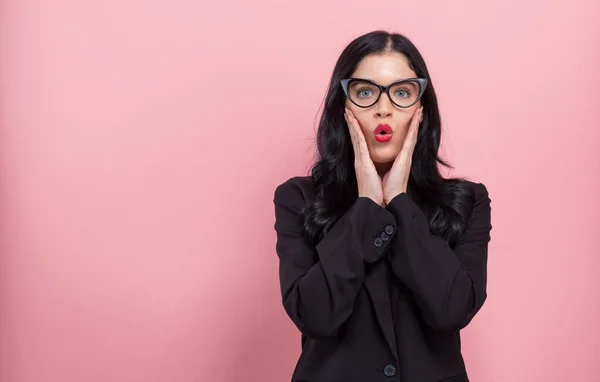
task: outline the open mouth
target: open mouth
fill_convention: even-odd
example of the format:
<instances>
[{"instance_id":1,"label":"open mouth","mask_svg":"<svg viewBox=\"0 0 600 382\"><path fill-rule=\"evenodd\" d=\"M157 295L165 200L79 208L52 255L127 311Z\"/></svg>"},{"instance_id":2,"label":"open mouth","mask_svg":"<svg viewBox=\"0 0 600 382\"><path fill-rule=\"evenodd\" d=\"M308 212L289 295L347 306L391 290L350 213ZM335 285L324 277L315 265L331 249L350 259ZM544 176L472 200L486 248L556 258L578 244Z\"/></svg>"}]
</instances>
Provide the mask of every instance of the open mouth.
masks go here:
<instances>
[{"instance_id":1,"label":"open mouth","mask_svg":"<svg viewBox=\"0 0 600 382\"><path fill-rule=\"evenodd\" d=\"M393 131L392 130L390 126L386 124L380 124L375 128L374 133L377 135L391 135Z\"/></svg>"},{"instance_id":2,"label":"open mouth","mask_svg":"<svg viewBox=\"0 0 600 382\"><path fill-rule=\"evenodd\" d=\"M374 132L376 141L380 142L381 143L389 142L392 138L392 134L393 132L390 126L386 124L382 124L378 125Z\"/></svg>"}]
</instances>

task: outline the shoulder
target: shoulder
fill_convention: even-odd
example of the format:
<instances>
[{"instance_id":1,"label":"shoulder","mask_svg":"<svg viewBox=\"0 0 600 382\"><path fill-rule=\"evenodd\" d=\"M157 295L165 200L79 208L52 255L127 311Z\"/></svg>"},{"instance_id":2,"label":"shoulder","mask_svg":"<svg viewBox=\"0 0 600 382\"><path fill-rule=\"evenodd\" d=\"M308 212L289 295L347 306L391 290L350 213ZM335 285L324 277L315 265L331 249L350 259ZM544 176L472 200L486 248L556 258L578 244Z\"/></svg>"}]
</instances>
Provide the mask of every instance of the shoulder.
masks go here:
<instances>
[{"instance_id":1,"label":"shoulder","mask_svg":"<svg viewBox=\"0 0 600 382\"><path fill-rule=\"evenodd\" d=\"M483 199L489 199L489 193L487 188L484 183L468 180L461 180L461 181L474 199L475 204Z\"/></svg>"},{"instance_id":2,"label":"shoulder","mask_svg":"<svg viewBox=\"0 0 600 382\"><path fill-rule=\"evenodd\" d=\"M473 207L470 219L470 225L472 230L479 232L489 232L491 229L491 201L487 187L482 183L465 180L464 184L470 191Z\"/></svg>"},{"instance_id":3,"label":"shoulder","mask_svg":"<svg viewBox=\"0 0 600 382\"><path fill-rule=\"evenodd\" d=\"M483 183L470 180L463 179L459 182L462 184L463 189L467 191L469 201L468 203L472 205L472 215L489 215L491 208L491 201L488 189Z\"/></svg>"},{"instance_id":4,"label":"shoulder","mask_svg":"<svg viewBox=\"0 0 600 382\"><path fill-rule=\"evenodd\" d=\"M444 188L446 193L446 198L444 198L449 205L453 205L458 208L468 211L475 209L482 204L489 204L490 201L488 189L483 183L464 178L451 178L445 180L445 184Z\"/></svg>"},{"instance_id":5,"label":"shoulder","mask_svg":"<svg viewBox=\"0 0 600 382\"><path fill-rule=\"evenodd\" d=\"M314 185L311 176L293 176L277 186L274 192L274 200L275 204L292 204L296 205L301 204L306 204L306 201L313 198L315 193Z\"/></svg>"},{"instance_id":6,"label":"shoulder","mask_svg":"<svg viewBox=\"0 0 600 382\"><path fill-rule=\"evenodd\" d=\"M490 214L491 206L490 196L487 188L484 183L462 178L456 178L452 179L449 179L449 190L453 200L451 203L464 212L463 219L472 219L477 216L484 216Z\"/></svg>"}]
</instances>

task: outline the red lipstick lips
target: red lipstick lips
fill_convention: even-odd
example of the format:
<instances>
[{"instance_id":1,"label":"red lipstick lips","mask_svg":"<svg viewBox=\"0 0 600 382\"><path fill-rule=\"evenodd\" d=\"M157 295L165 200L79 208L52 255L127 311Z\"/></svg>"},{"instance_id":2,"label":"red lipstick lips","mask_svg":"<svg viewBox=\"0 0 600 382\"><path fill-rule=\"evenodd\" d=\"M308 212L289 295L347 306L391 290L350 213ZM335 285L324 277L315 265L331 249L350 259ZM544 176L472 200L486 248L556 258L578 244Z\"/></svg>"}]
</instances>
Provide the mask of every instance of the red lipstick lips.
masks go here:
<instances>
[{"instance_id":1,"label":"red lipstick lips","mask_svg":"<svg viewBox=\"0 0 600 382\"><path fill-rule=\"evenodd\" d=\"M393 132L390 126L386 124L379 124L374 131L375 137L375 139L379 142L388 142L391 140Z\"/></svg>"}]
</instances>

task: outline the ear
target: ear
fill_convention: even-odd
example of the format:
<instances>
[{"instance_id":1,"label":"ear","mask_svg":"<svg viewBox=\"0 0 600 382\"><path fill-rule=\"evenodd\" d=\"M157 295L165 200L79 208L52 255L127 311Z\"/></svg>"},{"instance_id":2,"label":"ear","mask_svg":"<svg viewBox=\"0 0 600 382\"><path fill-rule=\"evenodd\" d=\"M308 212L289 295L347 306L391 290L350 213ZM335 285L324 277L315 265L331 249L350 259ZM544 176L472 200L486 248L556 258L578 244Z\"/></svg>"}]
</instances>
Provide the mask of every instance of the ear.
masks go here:
<instances>
[{"instance_id":1,"label":"ear","mask_svg":"<svg viewBox=\"0 0 600 382\"><path fill-rule=\"evenodd\" d=\"M425 112L423 108L423 112L420 117L419 123L422 123L423 121L423 117Z\"/></svg>"}]
</instances>

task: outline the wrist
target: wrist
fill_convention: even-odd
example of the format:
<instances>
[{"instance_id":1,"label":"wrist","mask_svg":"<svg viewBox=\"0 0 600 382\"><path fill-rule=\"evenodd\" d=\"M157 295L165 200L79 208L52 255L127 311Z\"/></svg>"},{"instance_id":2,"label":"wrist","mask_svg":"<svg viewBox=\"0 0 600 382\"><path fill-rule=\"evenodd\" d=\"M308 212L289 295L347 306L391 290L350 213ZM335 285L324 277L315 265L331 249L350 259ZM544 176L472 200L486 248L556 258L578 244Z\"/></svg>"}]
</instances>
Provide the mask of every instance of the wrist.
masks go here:
<instances>
[{"instance_id":1,"label":"wrist","mask_svg":"<svg viewBox=\"0 0 600 382\"><path fill-rule=\"evenodd\" d=\"M391 194L385 198L384 197L384 201L383 201L385 205L389 205L394 198L399 195L406 192L406 190L401 190L392 194Z\"/></svg>"}]
</instances>

